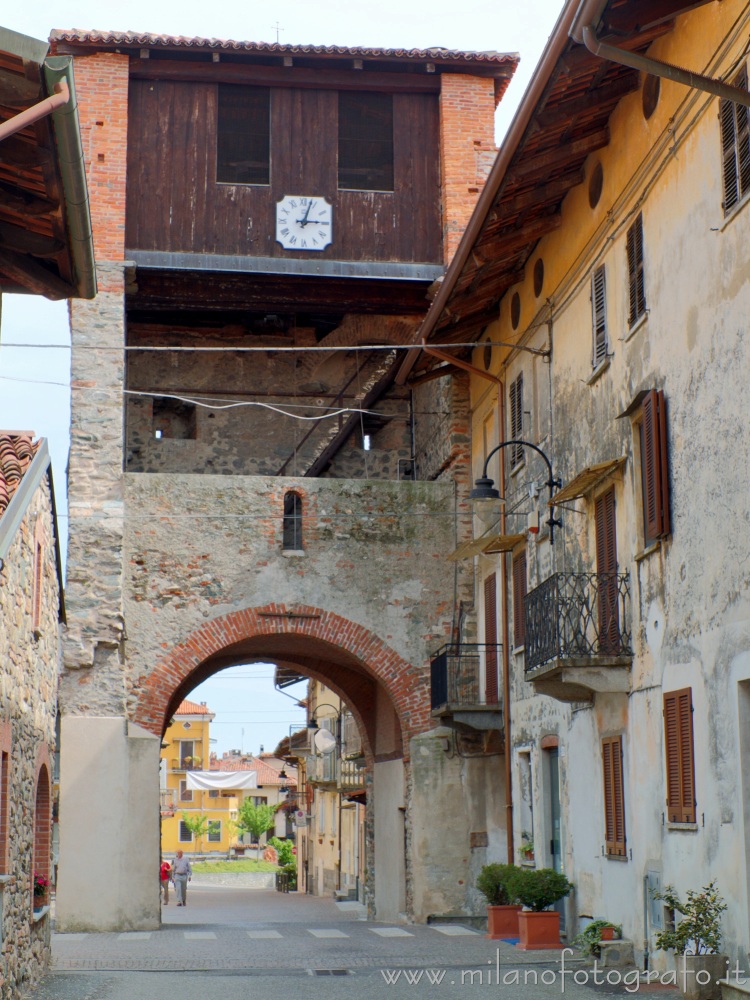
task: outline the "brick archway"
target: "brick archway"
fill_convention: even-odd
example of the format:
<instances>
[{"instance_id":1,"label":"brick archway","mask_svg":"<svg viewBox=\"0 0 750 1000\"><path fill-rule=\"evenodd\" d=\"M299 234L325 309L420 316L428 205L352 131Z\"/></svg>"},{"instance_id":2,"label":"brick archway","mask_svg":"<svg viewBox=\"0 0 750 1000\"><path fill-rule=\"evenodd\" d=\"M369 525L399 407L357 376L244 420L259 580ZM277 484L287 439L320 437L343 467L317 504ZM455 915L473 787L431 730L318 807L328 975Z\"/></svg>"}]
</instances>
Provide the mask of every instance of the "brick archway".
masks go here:
<instances>
[{"instance_id":1,"label":"brick archway","mask_svg":"<svg viewBox=\"0 0 750 1000\"><path fill-rule=\"evenodd\" d=\"M323 666L308 671L330 685L348 701L359 721L363 714L362 704L357 705L356 685L349 691L336 679L338 674L346 673L369 685L368 699L380 688L390 701L401 730L399 742L408 753L409 738L429 727L429 691L424 671L405 660L374 633L352 621L319 608L271 604L266 606L235 611L207 622L184 638L149 672L134 681L131 697L136 702L132 711L133 721L160 737L178 692L189 690L194 675L196 684L202 680L201 667L207 677L233 662L241 662L246 649L252 648L252 658L304 664L306 659L297 652L307 642L319 659L321 650L330 651L331 668Z\"/></svg>"}]
</instances>

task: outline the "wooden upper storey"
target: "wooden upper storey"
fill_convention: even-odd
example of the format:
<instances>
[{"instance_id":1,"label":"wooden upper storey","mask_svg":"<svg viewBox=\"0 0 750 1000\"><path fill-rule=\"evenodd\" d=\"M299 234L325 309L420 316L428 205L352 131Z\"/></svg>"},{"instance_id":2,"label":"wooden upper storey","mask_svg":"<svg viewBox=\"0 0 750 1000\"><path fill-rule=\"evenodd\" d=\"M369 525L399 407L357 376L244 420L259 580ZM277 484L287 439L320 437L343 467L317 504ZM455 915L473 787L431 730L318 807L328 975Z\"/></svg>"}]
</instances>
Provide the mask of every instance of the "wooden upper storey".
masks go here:
<instances>
[{"instance_id":1,"label":"wooden upper storey","mask_svg":"<svg viewBox=\"0 0 750 1000\"><path fill-rule=\"evenodd\" d=\"M446 50L409 51L226 42L147 35L57 31L51 36L55 51L80 56L109 50L129 55L126 247L129 251L255 257L273 260L388 262L443 264L444 259L441 208L441 91L445 74L492 78L497 102L518 62L515 54L450 52ZM330 243L323 248L284 246L277 238L278 203L288 196L314 198L331 206Z\"/></svg>"}]
</instances>

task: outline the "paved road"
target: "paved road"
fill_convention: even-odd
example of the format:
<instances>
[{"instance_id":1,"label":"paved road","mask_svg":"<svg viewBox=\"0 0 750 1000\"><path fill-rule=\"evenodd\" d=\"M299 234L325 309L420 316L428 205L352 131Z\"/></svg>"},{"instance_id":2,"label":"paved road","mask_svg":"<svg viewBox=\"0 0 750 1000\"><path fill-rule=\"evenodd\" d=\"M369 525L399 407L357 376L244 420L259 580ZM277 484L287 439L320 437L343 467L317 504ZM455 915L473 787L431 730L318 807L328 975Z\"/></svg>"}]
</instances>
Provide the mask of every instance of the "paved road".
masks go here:
<instances>
[{"instance_id":1,"label":"paved road","mask_svg":"<svg viewBox=\"0 0 750 1000\"><path fill-rule=\"evenodd\" d=\"M558 952L519 953L512 945L487 940L482 934L460 924L409 926L368 922L358 906L309 896L201 885L194 881L189 888L187 908L163 907L163 926L155 931L118 934L56 934L53 938L53 971L28 1000L201 1000L217 996L224 1000L285 1000L302 992L319 1000L403 1000L416 994L440 1000L468 992L511 1000L549 1000L562 995L574 1000L595 1000L595 994L628 996L623 983L595 986L591 978L584 984L585 969L572 955L564 957L570 970L563 983ZM579 973L579 984L573 982L572 971Z\"/></svg>"}]
</instances>

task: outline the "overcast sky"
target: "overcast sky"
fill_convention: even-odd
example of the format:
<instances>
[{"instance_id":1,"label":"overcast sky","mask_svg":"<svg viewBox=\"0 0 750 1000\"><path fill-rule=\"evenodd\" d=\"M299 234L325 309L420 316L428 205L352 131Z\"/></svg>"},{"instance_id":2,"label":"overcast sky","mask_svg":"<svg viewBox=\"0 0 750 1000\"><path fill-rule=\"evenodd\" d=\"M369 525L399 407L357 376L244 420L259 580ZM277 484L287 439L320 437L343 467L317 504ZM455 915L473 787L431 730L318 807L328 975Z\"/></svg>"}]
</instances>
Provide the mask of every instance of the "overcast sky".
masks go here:
<instances>
[{"instance_id":1,"label":"overcast sky","mask_svg":"<svg viewBox=\"0 0 750 1000\"><path fill-rule=\"evenodd\" d=\"M521 65L499 109L496 120L497 140L504 134L563 5L562 0L495 0L491 2L440 0L283 0L251 3L228 0L213 5L202 0L116 0L58 0L49 4L7 4L1 18L2 26L44 40L53 28L120 30L229 39L288 43L422 49L437 46L461 50L519 52ZM11 348L7 344L69 344L66 305L28 296L3 296L0 332L0 428L30 430L49 439L62 533L67 530L65 484L70 413L69 350L51 348ZM242 747L256 751L261 743L269 750L302 715L290 699L272 692L272 667L259 665L223 672L190 695L219 713L212 727L218 751Z\"/></svg>"}]
</instances>

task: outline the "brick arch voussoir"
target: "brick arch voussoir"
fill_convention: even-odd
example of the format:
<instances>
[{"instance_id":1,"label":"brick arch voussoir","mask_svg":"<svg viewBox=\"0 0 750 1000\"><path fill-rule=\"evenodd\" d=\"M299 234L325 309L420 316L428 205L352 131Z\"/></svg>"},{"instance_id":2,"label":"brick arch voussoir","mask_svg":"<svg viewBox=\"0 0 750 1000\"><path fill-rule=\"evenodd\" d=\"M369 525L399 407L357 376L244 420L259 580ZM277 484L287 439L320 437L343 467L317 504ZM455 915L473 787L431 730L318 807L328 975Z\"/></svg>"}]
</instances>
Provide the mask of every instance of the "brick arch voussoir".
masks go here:
<instances>
[{"instance_id":1,"label":"brick arch voussoir","mask_svg":"<svg viewBox=\"0 0 750 1000\"><path fill-rule=\"evenodd\" d=\"M371 677L381 684L389 695L401 727L404 748L408 747L410 737L429 727L429 699L414 696L422 689L423 678L419 670L370 630L335 613L309 606L289 608L280 604L270 604L262 607L241 609L205 622L180 642L148 673L133 682L131 696L135 703L132 715L133 722L161 737L170 700L179 686L208 658L244 640L264 635L305 635L323 640L355 656ZM286 617L291 612L310 617Z\"/></svg>"}]
</instances>

